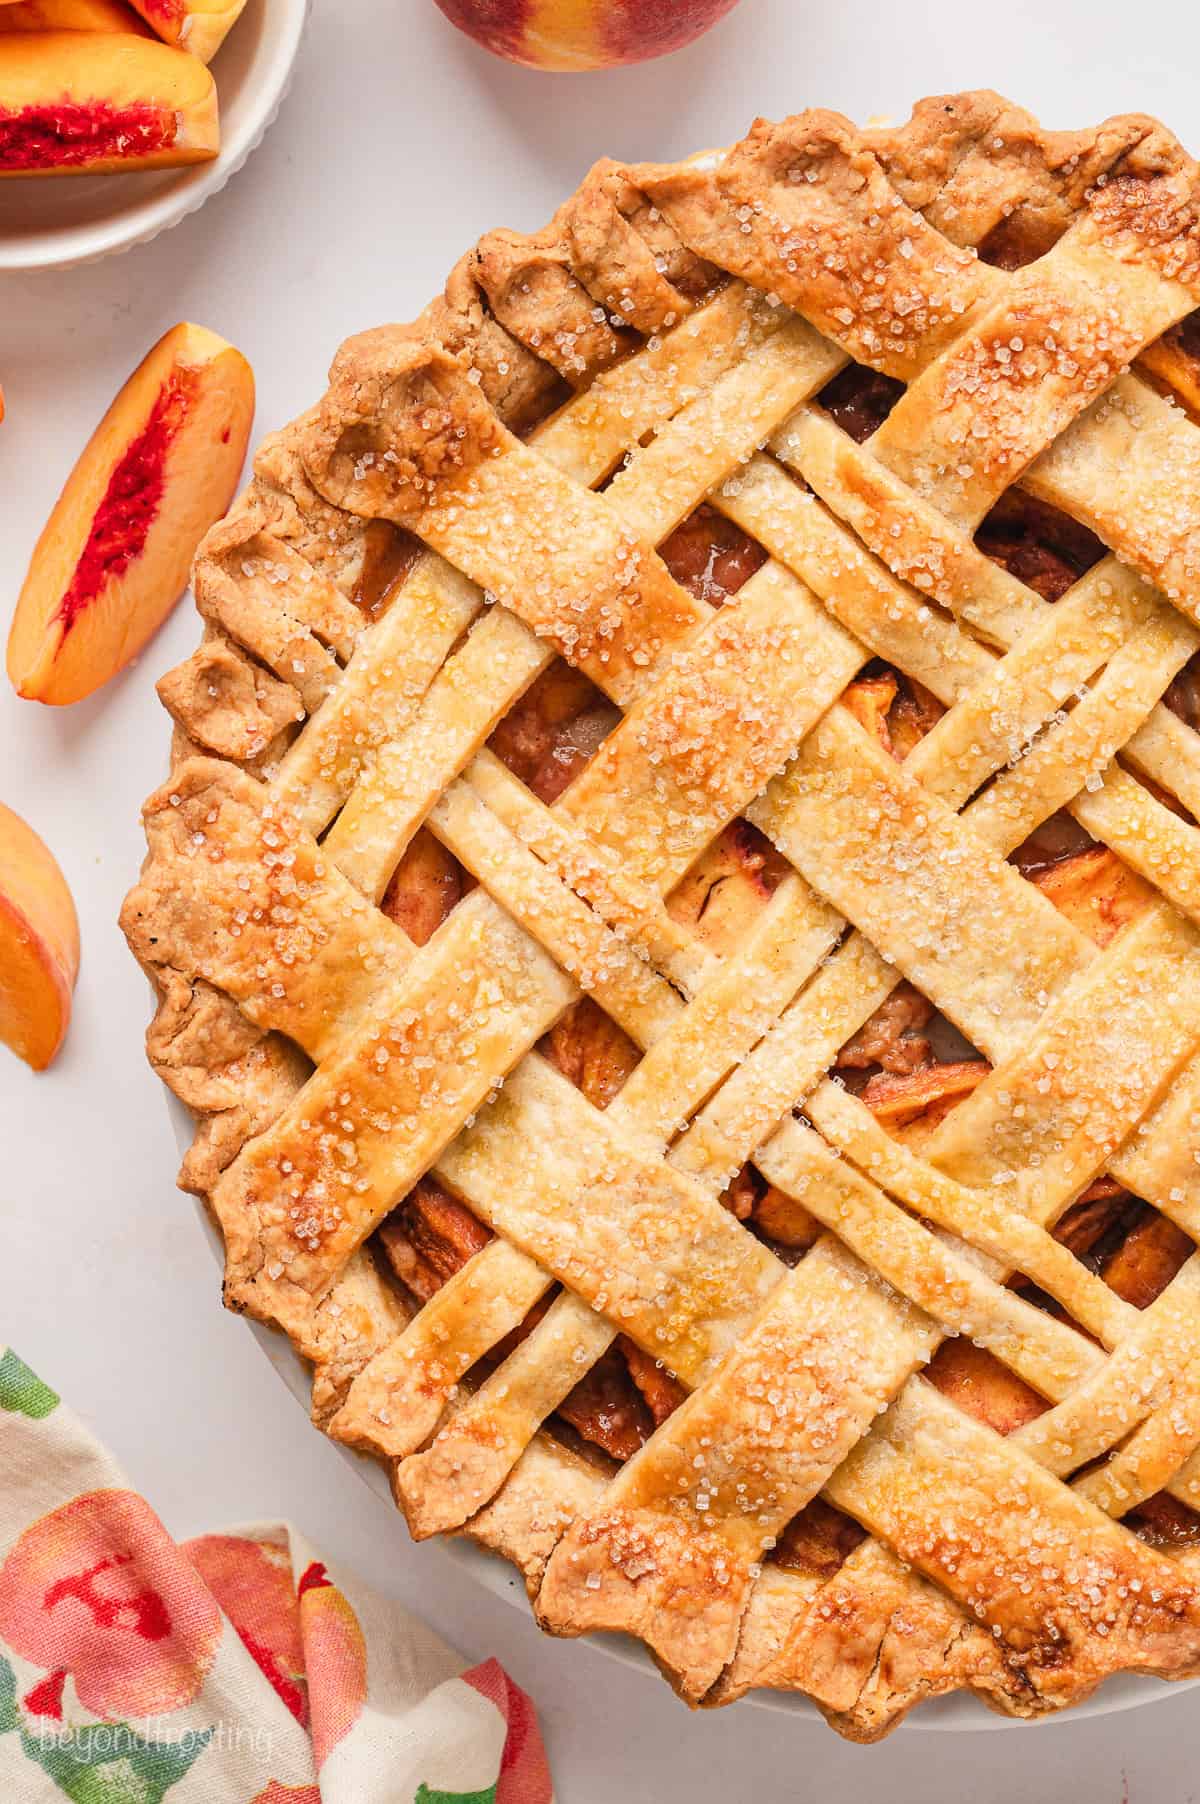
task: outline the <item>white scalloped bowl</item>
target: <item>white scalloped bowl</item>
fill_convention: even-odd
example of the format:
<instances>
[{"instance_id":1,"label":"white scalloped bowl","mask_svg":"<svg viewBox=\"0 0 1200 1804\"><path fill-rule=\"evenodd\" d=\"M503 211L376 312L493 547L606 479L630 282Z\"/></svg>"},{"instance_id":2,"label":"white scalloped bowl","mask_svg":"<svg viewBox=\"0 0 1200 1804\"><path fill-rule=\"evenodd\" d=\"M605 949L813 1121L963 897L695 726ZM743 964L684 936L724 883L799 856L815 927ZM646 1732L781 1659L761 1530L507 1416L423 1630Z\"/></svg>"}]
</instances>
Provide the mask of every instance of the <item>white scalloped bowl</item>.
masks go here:
<instances>
[{"instance_id":1,"label":"white scalloped bowl","mask_svg":"<svg viewBox=\"0 0 1200 1804\"><path fill-rule=\"evenodd\" d=\"M221 153L211 162L154 172L56 178L12 178L0 182L0 270L17 271L64 267L92 261L146 243L196 210L238 171L272 124L288 86L308 13L308 0L250 0L212 63L221 116Z\"/></svg>"},{"instance_id":2,"label":"white scalloped bowl","mask_svg":"<svg viewBox=\"0 0 1200 1804\"><path fill-rule=\"evenodd\" d=\"M1089 1700L1057 1716L1027 1721L1006 1717L986 1708L980 1700L965 1690L924 1704L901 1724L897 1732L929 1731L1048 1730L1051 1726L1116 1713L1169 1698L1200 1684L1200 1678L1167 1683L1148 1676L1118 1675L1104 1684ZM528 1603L523 1583L510 1563L461 1536L443 1537L438 1545L492 1594L527 1611ZM309 1371L283 1334L251 1320L246 1321L278 1375L308 1415L312 1383ZM660 1676L649 1654L638 1642L622 1635L595 1633L586 1637L590 1644L625 1664ZM741 1706L782 1711L822 1721L816 1706L803 1696L764 1690L747 1694ZM382 1465L335 1442L338 1452L372 1490L394 1508L390 1487ZM167 1101L181 1157L191 1145L194 1130L191 1115L169 1092ZM223 1252L219 1232L203 1204L196 1198L196 1207L210 1250L223 1265Z\"/></svg>"}]
</instances>

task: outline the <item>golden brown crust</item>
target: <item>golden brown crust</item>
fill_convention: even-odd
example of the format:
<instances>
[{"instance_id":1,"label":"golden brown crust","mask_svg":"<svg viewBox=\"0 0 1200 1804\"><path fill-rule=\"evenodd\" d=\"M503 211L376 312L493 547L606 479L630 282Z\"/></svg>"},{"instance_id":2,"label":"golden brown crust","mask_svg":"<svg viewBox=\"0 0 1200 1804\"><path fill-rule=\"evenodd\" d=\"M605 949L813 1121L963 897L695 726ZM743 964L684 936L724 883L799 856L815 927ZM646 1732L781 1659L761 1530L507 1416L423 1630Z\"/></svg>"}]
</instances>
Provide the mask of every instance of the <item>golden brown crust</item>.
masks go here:
<instances>
[{"instance_id":1,"label":"golden brown crust","mask_svg":"<svg viewBox=\"0 0 1200 1804\"><path fill-rule=\"evenodd\" d=\"M443 295L429 305L423 317L430 335L451 353L464 356L477 373L483 395L498 417L514 432L522 433L545 416L559 395L560 380L550 365L505 329L490 308L480 286L476 252L466 254L451 272Z\"/></svg>"},{"instance_id":2,"label":"golden brown crust","mask_svg":"<svg viewBox=\"0 0 1200 1804\"><path fill-rule=\"evenodd\" d=\"M539 234L528 236L505 230L491 231L480 240L476 250L476 277L493 313L509 333L530 348L574 387L616 362L625 347L619 327L614 327L573 271L569 244L558 227L552 225Z\"/></svg>"},{"instance_id":3,"label":"golden brown crust","mask_svg":"<svg viewBox=\"0 0 1200 1804\"><path fill-rule=\"evenodd\" d=\"M303 718L304 706L294 688L276 679L262 667L254 665L222 632L214 630L195 653L160 679L156 691L169 714L205 750L238 764L258 758L286 728Z\"/></svg>"},{"instance_id":4,"label":"golden brown crust","mask_svg":"<svg viewBox=\"0 0 1200 1804\"><path fill-rule=\"evenodd\" d=\"M954 338L988 289L973 255L951 249L899 196L849 123L836 114L813 111L776 125L761 120L699 187L689 181L681 200L673 170L660 177L639 171L644 185L689 243L693 234L738 276L796 309L852 349L857 359L906 380L917 372L917 346L924 360Z\"/></svg>"},{"instance_id":5,"label":"golden brown crust","mask_svg":"<svg viewBox=\"0 0 1200 1804\"><path fill-rule=\"evenodd\" d=\"M668 168L600 163L541 233L489 232L414 326L384 326L341 347L322 403L261 447L249 489L201 548L195 582L205 641L159 688L176 725L172 780L147 805L148 861L122 922L160 997L148 1054L200 1123L181 1181L214 1202L228 1241L232 1303L285 1323L313 1365L316 1419L386 1460L416 1531L460 1521L520 1566L545 1623L567 1634L598 1624L641 1632L690 1701L724 1702L756 1683L805 1690L852 1739L874 1740L920 1699L963 1685L1010 1714L1060 1708L1118 1669L1187 1674L1200 1662L1193 1572L1113 1521L1120 1496L1200 1505L1187 1386L1143 1377L1113 1476L1071 1483L1072 1409L1189 1320L1200 1196L1178 1140L1200 1102L1192 1045L1196 829L1173 810L1200 795L1200 740L1154 704L1198 643L1200 543L1191 497L1200 443L1138 373L1188 394L1177 326L1200 293L1197 170L1165 129L1140 115L1055 134L992 93L926 100L901 129L861 132L831 112L757 124L734 149ZM630 714L588 764L616 712L599 699L574 749L585 778L510 793L481 742L546 664L549 644ZM417 1313L366 1235L401 1189L433 1165L499 1233ZM1048 604L969 536L994 496L1016 478L1099 533L1147 582L1108 559ZM537 1430L621 1326L662 1408L621 1480ZM1048 1230L1106 1161L1155 1206L1090 1284L1064 1275ZM463 1398L475 1259L525 1299L567 1285L518 1353L484 1336L506 1376ZM789 1514L824 1490L872 1534L830 1573L758 1566ZM731 585L690 580L670 536L703 503L760 541ZM1060 806L1110 848L1030 891L1001 860ZM849 355L884 374L885 423L860 445L812 401ZM427 818L453 909L374 908L404 847ZM840 1056L909 1150L873 1167L853 1116L817 1083ZM362 603L381 521L412 529L432 553L379 600ZM906 970L995 1066L932 1052L896 978ZM998 1283L1017 1248L1077 1309L1084 1335ZM746 810L773 836L764 880L721 865L722 828ZM922 701L901 721L891 677L834 702L872 653L906 668ZM821 1386L821 1408L755 1405L774 1368ZM592 1044L564 971L619 1015ZM584 1096L547 1077L532 1044L546 1030ZM942 1334L979 1332L978 1360L943 1358L924 1370ZM724 1203L771 1235L796 1272L721 1212L715 1194L738 1173ZM686 1439L699 1420L705 1448L740 1447L737 1477ZM1137 1081L1102 1084L1099 1058L1136 1061ZM789 1308L828 1272L836 1307ZM750 1257L741 1293L724 1295L734 1245ZM400 1132L389 1061L412 1078ZM787 1114L807 1105L842 1157ZM1095 1022L1062 1053L1056 1021ZM1021 336L1057 342L1033 367ZM686 1219L707 1255L671 1243ZM1145 986L1166 997L1156 1039ZM409 1382L412 1420L388 1419Z\"/></svg>"},{"instance_id":6,"label":"golden brown crust","mask_svg":"<svg viewBox=\"0 0 1200 1804\"><path fill-rule=\"evenodd\" d=\"M421 513L442 478L468 471L487 456L497 438L496 419L459 360L407 328L382 327L361 334L342 345L332 367L328 392L300 445L305 468L319 491L336 505L367 518L382 517L401 521Z\"/></svg>"}]
</instances>

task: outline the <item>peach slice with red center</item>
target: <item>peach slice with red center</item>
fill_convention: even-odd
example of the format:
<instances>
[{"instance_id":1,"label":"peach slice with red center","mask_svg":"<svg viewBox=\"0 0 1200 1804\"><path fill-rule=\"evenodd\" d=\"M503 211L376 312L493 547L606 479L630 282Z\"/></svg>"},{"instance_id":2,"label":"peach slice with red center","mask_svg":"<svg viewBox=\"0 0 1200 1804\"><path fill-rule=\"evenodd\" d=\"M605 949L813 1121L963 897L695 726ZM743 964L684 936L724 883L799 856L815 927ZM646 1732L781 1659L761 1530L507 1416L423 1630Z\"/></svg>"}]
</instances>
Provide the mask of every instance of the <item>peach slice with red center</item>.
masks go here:
<instances>
[{"instance_id":1,"label":"peach slice with red center","mask_svg":"<svg viewBox=\"0 0 1200 1804\"><path fill-rule=\"evenodd\" d=\"M164 335L120 391L72 472L34 551L10 631L7 659L9 677L20 696L55 704L75 702L96 690L139 652L177 602L186 585L190 565L202 535L225 512L233 496L244 460L254 411L254 380L248 361L224 339L204 328L183 322Z\"/></svg>"},{"instance_id":2,"label":"peach slice with red center","mask_svg":"<svg viewBox=\"0 0 1200 1804\"><path fill-rule=\"evenodd\" d=\"M512 61L548 70L583 70L642 61L680 48L696 39L737 3L733 0L607 0L435 0L450 21L481 45Z\"/></svg>"},{"instance_id":3,"label":"peach slice with red center","mask_svg":"<svg viewBox=\"0 0 1200 1804\"><path fill-rule=\"evenodd\" d=\"M70 1016L73 989L79 966L79 937L77 919L71 894L56 860L39 836L15 813L0 803L0 1039L36 1071L49 1066L63 1041Z\"/></svg>"},{"instance_id":4,"label":"peach slice with red center","mask_svg":"<svg viewBox=\"0 0 1200 1804\"><path fill-rule=\"evenodd\" d=\"M10 32L0 37L0 176L42 176L154 169L211 160L220 148L217 99L212 75L194 58L151 37L129 33L56 30Z\"/></svg>"},{"instance_id":5,"label":"peach slice with red center","mask_svg":"<svg viewBox=\"0 0 1200 1804\"><path fill-rule=\"evenodd\" d=\"M131 0L137 11L160 38L185 50L205 64L210 61L244 8L246 0Z\"/></svg>"},{"instance_id":6,"label":"peach slice with red center","mask_svg":"<svg viewBox=\"0 0 1200 1804\"><path fill-rule=\"evenodd\" d=\"M82 31L130 34L146 38L152 35L142 19L124 0L0 0L0 34L22 32Z\"/></svg>"}]
</instances>

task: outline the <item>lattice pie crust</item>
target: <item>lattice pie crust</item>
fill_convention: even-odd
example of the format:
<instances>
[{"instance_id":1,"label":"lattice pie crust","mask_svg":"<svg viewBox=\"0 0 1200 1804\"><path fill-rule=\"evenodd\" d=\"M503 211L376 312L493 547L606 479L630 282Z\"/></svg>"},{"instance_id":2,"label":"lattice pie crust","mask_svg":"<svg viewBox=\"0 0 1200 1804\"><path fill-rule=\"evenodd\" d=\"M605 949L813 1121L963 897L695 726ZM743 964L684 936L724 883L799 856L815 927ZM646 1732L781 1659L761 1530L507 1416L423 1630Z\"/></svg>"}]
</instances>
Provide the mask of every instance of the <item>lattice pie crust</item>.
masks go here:
<instances>
[{"instance_id":1,"label":"lattice pie crust","mask_svg":"<svg viewBox=\"0 0 1200 1804\"><path fill-rule=\"evenodd\" d=\"M864 132L823 111L756 126L740 145L675 166L599 165L542 233L488 233L415 325L370 331L340 349L324 400L261 448L249 489L203 546L194 577L204 643L159 686L176 726L171 777L145 808L149 857L122 920L160 996L149 1056L199 1122L181 1181L206 1197L226 1239L228 1304L281 1327L314 1369L314 1416L330 1434L384 1461L414 1534L463 1530L518 1563L546 1629L637 1634L688 1702L722 1703L757 1685L806 1691L845 1735L878 1737L918 1700L964 1685L1004 1712L1034 1716L1074 1702L1114 1671L1200 1672L1200 1068L1200 740L1192 724L1200 588L1200 172L1161 125L1139 116L1059 135L989 93L923 102L902 129Z\"/></svg>"}]
</instances>

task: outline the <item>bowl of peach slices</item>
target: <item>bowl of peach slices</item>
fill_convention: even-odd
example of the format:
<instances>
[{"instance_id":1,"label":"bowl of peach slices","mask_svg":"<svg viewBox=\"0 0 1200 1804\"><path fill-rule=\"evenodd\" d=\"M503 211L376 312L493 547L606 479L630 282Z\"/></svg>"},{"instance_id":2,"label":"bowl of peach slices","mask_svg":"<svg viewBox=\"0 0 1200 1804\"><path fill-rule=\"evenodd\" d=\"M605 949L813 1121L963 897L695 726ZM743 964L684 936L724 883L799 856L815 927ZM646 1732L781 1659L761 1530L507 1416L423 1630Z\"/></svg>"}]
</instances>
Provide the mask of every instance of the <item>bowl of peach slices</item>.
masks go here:
<instances>
[{"instance_id":1,"label":"bowl of peach slices","mask_svg":"<svg viewBox=\"0 0 1200 1804\"><path fill-rule=\"evenodd\" d=\"M302 33L309 0L0 0L0 270L60 267L97 258L148 240L192 212L240 167L272 121L284 94Z\"/></svg>"}]
</instances>

